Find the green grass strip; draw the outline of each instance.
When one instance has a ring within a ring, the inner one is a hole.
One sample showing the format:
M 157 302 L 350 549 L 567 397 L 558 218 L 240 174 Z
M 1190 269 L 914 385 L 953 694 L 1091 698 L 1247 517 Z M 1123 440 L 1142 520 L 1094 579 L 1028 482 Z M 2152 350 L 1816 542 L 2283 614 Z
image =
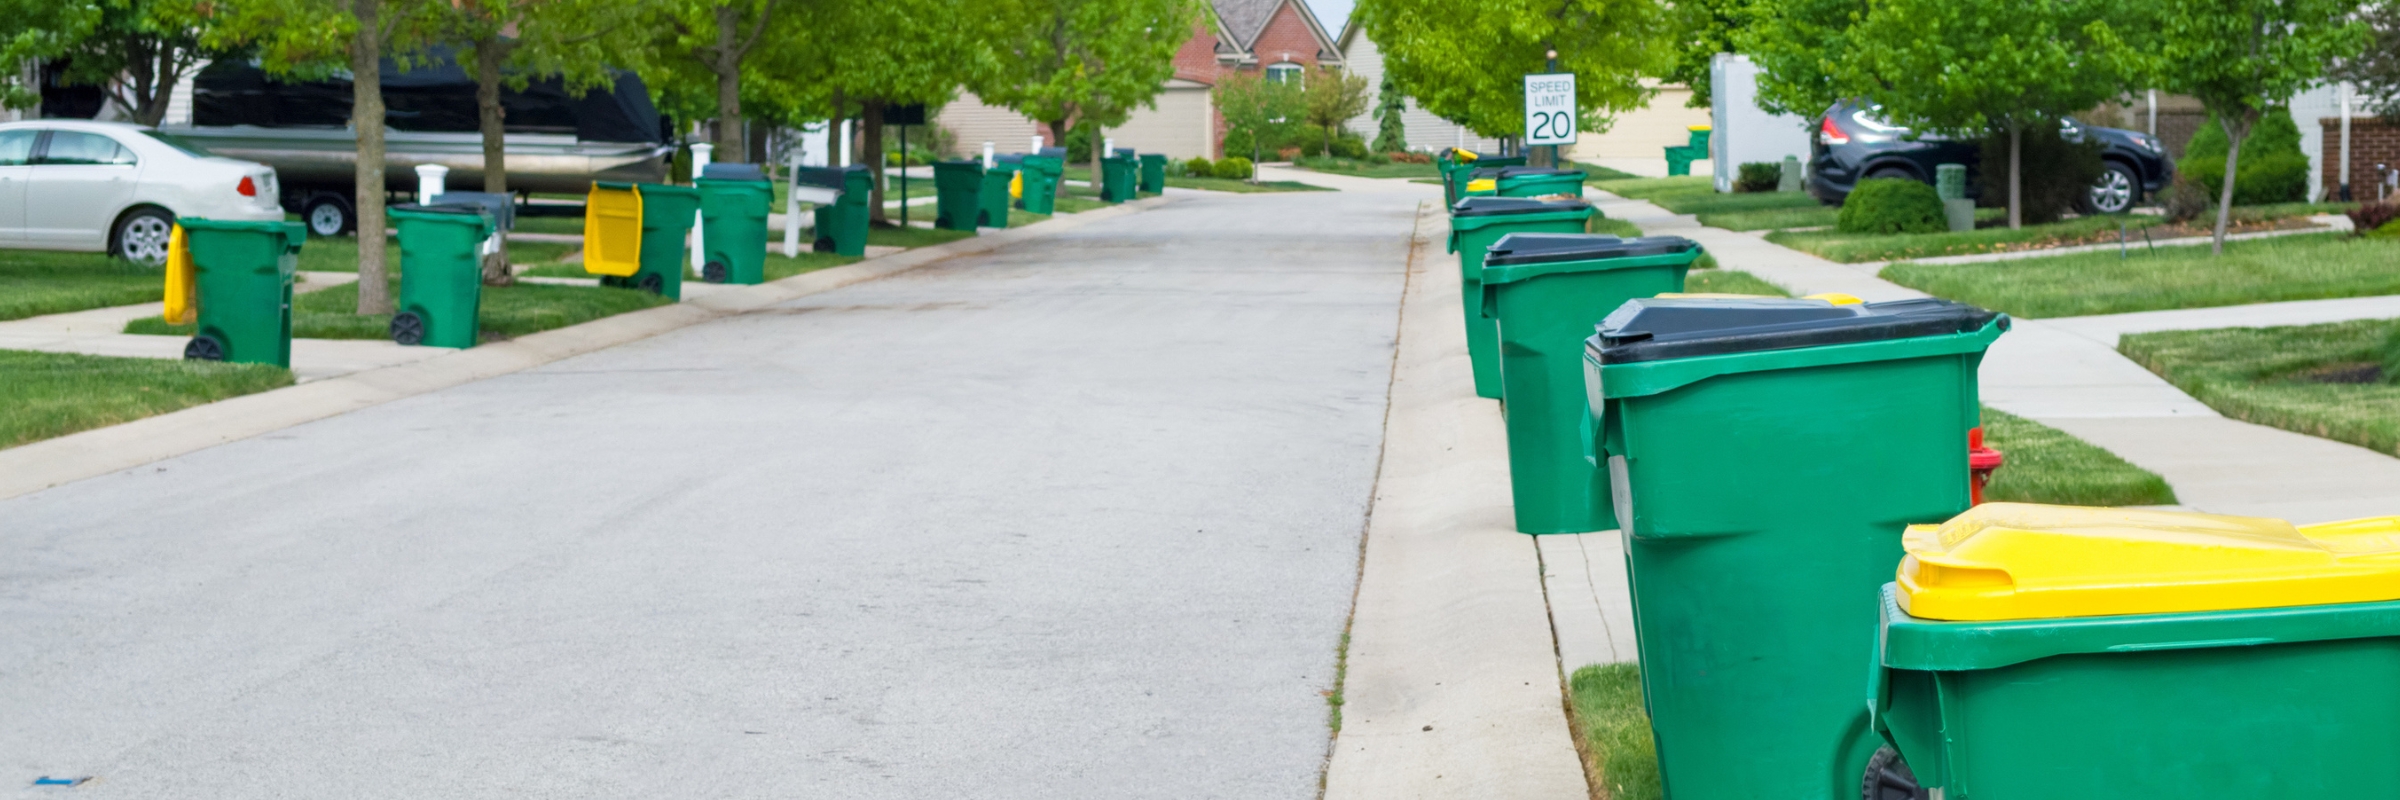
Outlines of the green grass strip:
M 0 350 L 0 449 L 118 423 L 292 384 L 290 372 L 274 366 Z
M 1639 667 L 1629 663 L 1584 666 L 1570 676 L 1569 693 L 1575 730 L 1579 736 L 1588 779 L 1612 800 L 1655 800 L 1663 796 L 1651 728 L 1643 706 Z
M 1933 294 L 2026 318 L 2046 318 L 2313 299 L 2400 294 L 2400 242 L 2322 234 L 2227 242 L 2224 256 L 2212 256 L 2208 247 L 2195 245 L 2133 250 L 2124 258 L 2114 250 L 1971 264 L 1933 265 L 1903 262 L 1885 267 L 1883 278 Z
M 2384 344 L 2400 329 L 2400 320 L 2367 320 L 2303 326 L 2175 331 L 2128 335 L 2120 338 L 2119 351 L 2227 417 L 2362 446 L 2385 454 L 2400 455 L 2400 386 L 2390 382 L 2336 383 L 2319 379 L 2328 373 L 2349 371 L 2372 376 L 2366 369 L 2378 366 Z
M 630 289 L 522 283 L 505 287 L 485 287 L 478 322 L 480 338 L 486 341 L 511 338 L 668 303 L 665 298 Z M 350 284 L 297 296 L 294 301 L 293 328 L 295 338 L 348 339 L 381 339 L 389 337 L 389 315 L 357 315 L 357 286 Z M 124 332 L 131 334 L 190 336 L 195 325 L 169 325 L 157 316 L 129 321 Z
M 98 253 L 67 253 L 32 251 L 0 251 L 0 320 L 7 320 L 156 301 L 163 299 L 164 271 L 128 261 L 114 259 Z
M 1985 491 L 1985 500 L 1996 501 L 2096 506 L 2171 505 L 2178 501 L 2164 478 L 2129 463 L 2110 452 L 2058 430 L 1987 407 L 1981 411 L 1986 446 L 2004 453 L 2004 466 L 1995 472 Z

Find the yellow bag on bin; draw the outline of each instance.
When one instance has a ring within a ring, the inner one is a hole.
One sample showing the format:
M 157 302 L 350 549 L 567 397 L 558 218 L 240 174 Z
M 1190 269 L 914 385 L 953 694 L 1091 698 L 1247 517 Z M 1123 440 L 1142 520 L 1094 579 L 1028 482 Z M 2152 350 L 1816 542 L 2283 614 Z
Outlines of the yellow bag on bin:
M 625 184 L 622 188 L 604 186 L 596 182 L 587 196 L 583 264 L 588 274 L 622 277 L 632 276 L 639 271 L 643 212 L 641 196 L 637 187 Z
M 1009 186 L 1009 193 L 1012 200 L 1023 198 L 1023 173 L 1021 170 L 1013 174 Z
M 196 321 L 195 284 L 184 229 L 178 224 L 171 228 L 165 271 L 163 319 L 169 324 L 190 324 Z

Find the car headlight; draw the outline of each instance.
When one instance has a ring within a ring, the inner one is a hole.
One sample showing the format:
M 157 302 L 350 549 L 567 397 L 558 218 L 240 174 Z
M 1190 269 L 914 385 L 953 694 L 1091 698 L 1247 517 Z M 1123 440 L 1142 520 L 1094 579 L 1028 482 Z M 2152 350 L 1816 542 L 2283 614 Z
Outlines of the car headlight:
M 2139 133 L 2130 135 L 2136 145 L 2155 154 L 2164 154 L 2164 148 L 2155 137 Z

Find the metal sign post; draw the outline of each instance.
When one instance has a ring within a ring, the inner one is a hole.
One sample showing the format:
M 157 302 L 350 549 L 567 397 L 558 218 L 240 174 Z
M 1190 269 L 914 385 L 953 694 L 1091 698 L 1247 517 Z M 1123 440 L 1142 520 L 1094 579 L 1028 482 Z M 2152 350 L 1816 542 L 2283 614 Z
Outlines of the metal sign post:
M 1551 166 L 1557 165 L 1556 146 L 1576 144 L 1578 131 L 1575 84 L 1576 78 L 1573 73 L 1535 73 L 1524 76 L 1525 146 L 1551 146 Z

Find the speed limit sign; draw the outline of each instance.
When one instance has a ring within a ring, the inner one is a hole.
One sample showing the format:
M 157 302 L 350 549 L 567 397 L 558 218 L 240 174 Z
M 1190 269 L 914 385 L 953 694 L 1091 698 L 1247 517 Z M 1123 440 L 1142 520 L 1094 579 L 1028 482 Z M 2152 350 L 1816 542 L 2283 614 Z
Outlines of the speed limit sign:
M 1569 72 L 1524 75 L 1525 144 L 1534 146 L 1547 145 L 1571 145 L 1577 142 L 1577 127 L 1575 76 Z

